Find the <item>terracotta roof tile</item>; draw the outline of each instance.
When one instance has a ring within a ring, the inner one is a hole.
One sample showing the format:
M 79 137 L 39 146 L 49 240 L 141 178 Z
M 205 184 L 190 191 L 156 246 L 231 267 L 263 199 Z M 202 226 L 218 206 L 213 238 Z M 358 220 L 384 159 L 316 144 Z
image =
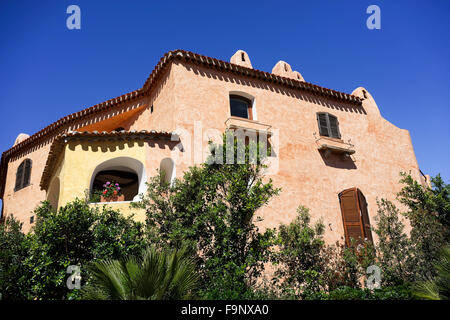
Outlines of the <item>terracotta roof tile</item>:
M 130 101 L 146 95 L 162 74 L 161 71 L 167 68 L 172 61 L 176 59 L 224 71 L 243 75 L 262 80 L 287 86 L 291 88 L 303 90 L 361 106 L 361 100 L 359 97 L 318 86 L 307 82 L 297 81 L 292 79 L 279 76 L 266 72 L 241 66 L 224 61 L 183 50 L 175 50 L 167 53 L 161 58 L 147 79 L 142 88 L 95 105 L 64 117 L 47 126 L 23 141 L 2 153 L 0 165 L 0 198 L 3 198 L 4 189 L 7 167 L 8 162 L 10 158 L 28 147 L 35 146 L 37 142 L 50 136 L 56 134 L 67 125 L 76 121 L 110 108 L 124 101 Z
M 72 140 L 81 140 L 93 138 L 110 140 L 113 139 L 130 139 L 147 140 L 159 137 L 168 139 L 177 134 L 168 132 L 151 130 L 151 131 L 142 130 L 140 131 L 133 130 L 129 131 L 121 130 L 123 131 L 101 132 L 96 131 L 90 132 L 86 131 L 82 132 L 76 131 L 71 131 L 62 134 L 56 137 L 51 146 L 40 182 L 40 189 L 46 190 L 50 182 L 51 175 L 58 161 L 60 155 L 66 143 Z

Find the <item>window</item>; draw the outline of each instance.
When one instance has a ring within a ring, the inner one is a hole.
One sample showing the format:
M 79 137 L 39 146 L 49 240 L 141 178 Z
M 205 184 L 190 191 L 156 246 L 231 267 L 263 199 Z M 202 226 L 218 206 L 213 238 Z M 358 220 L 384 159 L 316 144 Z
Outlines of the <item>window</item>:
M 317 114 L 317 118 L 319 129 L 320 135 L 323 136 L 340 139 L 341 137 L 339 130 L 337 117 L 334 116 L 328 113 L 319 113 Z
M 32 161 L 29 159 L 25 159 L 19 166 L 16 173 L 16 178 L 15 189 L 13 190 L 17 191 L 29 185 L 30 183 L 31 169 L 32 165 Z
M 366 199 L 360 190 L 356 188 L 353 188 L 342 191 L 339 195 L 340 206 L 343 220 L 346 244 L 349 245 L 351 237 L 352 238 L 359 242 L 364 238 L 373 243 L 372 237 Z
M 99 190 L 103 190 L 103 185 L 109 181 L 113 181 L 119 184 L 124 196 L 124 201 L 141 201 L 140 194 L 146 194 L 146 173 L 144 165 L 139 160 L 128 157 L 119 157 L 107 160 L 97 165 L 91 176 L 90 190 L 91 194 Z
M 239 117 L 241 118 L 252 119 L 252 101 L 246 98 L 240 96 L 234 95 L 230 95 L 230 102 L 231 116 Z
M 121 170 L 117 170 L 113 169 L 109 170 L 104 170 L 97 173 L 94 180 L 92 189 L 100 191 L 104 189 L 103 185 L 104 185 L 108 182 L 113 182 L 118 183 L 124 196 L 124 201 L 132 201 L 135 196 L 138 195 L 139 185 L 138 175 L 132 170 L 127 168 L 121 168 Z
M 119 128 L 116 128 L 112 131 L 120 132 L 126 130 L 122 127 L 117 127 Z

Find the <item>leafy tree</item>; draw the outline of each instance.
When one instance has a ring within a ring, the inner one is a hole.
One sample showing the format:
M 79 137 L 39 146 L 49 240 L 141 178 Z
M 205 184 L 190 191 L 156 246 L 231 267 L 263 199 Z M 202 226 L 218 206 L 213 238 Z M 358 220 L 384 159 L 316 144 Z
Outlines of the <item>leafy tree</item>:
M 399 201 L 407 206 L 408 211 L 403 214 L 409 219 L 411 226 L 410 238 L 414 248 L 415 268 L 418 278 L 424 280 L 436 276 L 435 270 L 432 263 L 438 259 L 441 250 L 449 239 L 449 229 L 447 223 L 449 206 L 450 200 L 448 196 L 448 185 L 444 184 L 439 175 L 431 180 L 438 184 L 432 189 L 422 186 L 409 175 L 402 173 L 402 177 L 401 182 L 405 184 L 398 196 Z
M 364 240 L 357 241 L 351 237 L 351 241 L 349 245 L 337 242 L 333 245 L 328 247 L 325 255 L 328 256 L 330 261 L 328 265 L 327 286 L 329 291 L 332 291 L 341 287 L 348 287 L 357 289 L 363 287 L 363 281 L 366 277 L 366 271 L 369 266 L 375 264 L 375 249 L 370 241 Z
M 310 216 L 309 211 L 306 207 L 300 206 L 297 210 L 298 215 L 295 220 L 288 225 L 282 225 L 279 227 L 278 238 L 279 249 L 274 258 L 279 267 L 275 273 L 276 279 L 281 278 L 283 293 L 292 289 L 299 294 L 305 290 L 316 292 L 324 288 L 325 284 L 325 275 L 327 272 L 328 262 L 325 254 L 325 243 L 323 239 L 324 229 L 323 223 L 319 222 L 312 226 L 310 224 Z
M 234 164 L 227 164 L 226 148 L 221 145 L 211 144 L 211 155 L 207 162 L 197 167 L 190 168 L 181 179 L 171 184 L 164 183 L 160 176 L 152 178 L 148 185 L 148 191 L 139 206 L 146 209 L 147 223 L 150 238 L 160 246 L 179 247 L 185 242 L 197 252 L 198 268 L 202 281 L 202 287 L 205 297 L 213 299 L 217 298 L 224 299 L 244 295 L 247 289 L 253 286 L 269 258 L 274 238 L 274 230 L 269 229 L 261 233 L 254 222 L 262 220 L 254 214 L 260 208 L 268 203 L 271 197 L 278 194 L 279 190 L 274 187 L 271 180 L 263 181 L 264 157 L 259 153 L 260 145 L 254 145 L 252 141 L 242 149 L 240 144 L 229 135 L 224 137 L 222 145 L 227 146 L 227 138 L 233 152 Z M 244 150 L 245 160 L 238 164 L 238 154 Z M 251 154 L 250 150 L 257 149 L 257 155 Z
M 414 268 L 415 266 L 413 252 L 413 248 L 410 240 L 404 232 L 404 225 L 400 219 L 400 213 L 393 203 L 385 199 L 377 200 L 378 212 L 376 219 L 377 224 L 374 230 L 378 236 L 379 240 L 377 244 L 378 263 L 382 271 L 382 286 L 394 286 L 403 284 L 414 280 Z
M 154 248 L 149 248 L 140 256 L 131 256 L 118 260 L 109 259 L 95 262 L 91 265 L 92 281 L 81 290 L 81 298 L 91 300 L 138 300 L 147 299 L 151 300 L 174 299 L 186 299 L 192 297 L 192 293 L 196 286 L 198 279 L 194 259 L 190 258 L 186 249 L 176 250 L 166 250 L 159 251 Z
M 30 297 L 37 299 L 63 299 L 69 297 L 76 297 L 76 292 L 68 296 L 69 292 L 66 285 L 66 281 L 69 276 L 66 272 L 69 265 L 80 265 L 83 279 L 88 280 L 89 276 L 84 268 L 91 260 L 106 258 L 119 258 L 127 254 L 140 251 L 144 247 L 141 224 L 135 222 L 130 218 L 123 217 L 120 213 L 104 207 L 102 210 L 90 207 L 86 202 L 77 199 L 56 211 L 46 201 L 35 210 L 37 220 L 32 232 L 27 236 L 28 254 L 24 262 L 29 273 L 30 286 Z
M 441 255 L 439 260 L 434 263 L 437 275 L 434 279 L 418 283 L 415 288 L 415 295 L 420 298 L 432 300 L 450 300 L 450 246 L 446 246 L 442 251 Z
M 5 300 L 19 300 L 26 299 L 27 278 L 23 264 L 27 251 L 25 243 L 25 236 L 22 230 L 22 224 L 17 221 L 13 216 L 6 218 L 5 223 L 0 222 L 0 290 L 1 298 Z
M 449 242 L 450 222 L 450 185 L 445 183 L 439 174 L 435 177 L 431 177 L 432 188 L 420 184 L 409 175 L 405 173 L 401 173 L 402 179 L 399 181 L 405 185 L 399 193 L 398 195 L 399 201 L 407 206 L 410 212 L 428 212 L 437 218 L 437 219 L 446 230 L 446 241 Z

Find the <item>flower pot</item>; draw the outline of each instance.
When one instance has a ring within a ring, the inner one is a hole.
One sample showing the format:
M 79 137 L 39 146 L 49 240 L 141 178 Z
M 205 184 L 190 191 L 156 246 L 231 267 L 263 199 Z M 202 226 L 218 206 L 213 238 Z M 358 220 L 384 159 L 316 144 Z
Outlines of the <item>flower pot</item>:
M 122 194 L 123 195 L 118 195 L 105 198 L 102 194 L 100 197 L 100 202 L 113 202 L 124 201 L 124 195 Z

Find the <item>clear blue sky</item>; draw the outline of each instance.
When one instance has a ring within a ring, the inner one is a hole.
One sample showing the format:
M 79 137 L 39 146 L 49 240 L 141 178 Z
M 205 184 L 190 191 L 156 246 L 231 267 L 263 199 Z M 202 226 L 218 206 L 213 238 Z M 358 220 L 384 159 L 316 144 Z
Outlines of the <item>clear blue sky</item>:
M 169 50 L 183 49 L 226 60 L 238 49 L 247 50 L 254 68 L 270 72 L 277 60 L 285 60 L 309 82 L 349 93 L 359 86 L 365 86 L 374 97 L 384 117 L 396 125 L 410 131 L 417 158 L 422 172 L 434 175 L 441 173 L 447 183 L 450 177 L 449 161 L 450 115 L 450 1 L 378 1 L 321 0 L 307 1 L 117 1 L 74 0 L 70 1 L 42 1 L 0 0 L 0 97 L 1 119 L 0 152 L 10 148 L 19 132 L 32 134 L 61 117 L 141 87 L 149 74 L 162 55 Z M 67 30 L 66 25 L 66 7 L 76 3 L 81 9 L 81 30 Z M 366 29 L 366 7 L 376 3 L 381 9 L 381 30 Z

